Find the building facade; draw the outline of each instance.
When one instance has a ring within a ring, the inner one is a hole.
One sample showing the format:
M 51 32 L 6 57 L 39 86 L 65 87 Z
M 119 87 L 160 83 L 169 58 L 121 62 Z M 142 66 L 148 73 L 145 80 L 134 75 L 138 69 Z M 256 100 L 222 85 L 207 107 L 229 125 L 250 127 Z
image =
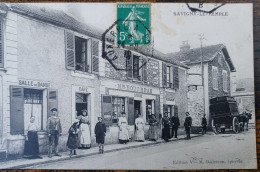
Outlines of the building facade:
M 246 78 L 242 79 L 238 79 L 235 84 L 235 88 L 233 93 L 232 91 L 232 96 L 234 97 L 238 104 L 238 109 L 240 114 L 244 112 L 251 113 L 252 115 L 252 119 L 249 120 L 249 123 L 255 124 L 255 107 L 254 88 L 254 83 L 252 78 Z
M 31 116 L 35 116 L 36 122 L 40 129 L 38 133 L 41 154 L 47 151 L 48 143 L 46 128 L 47 119 L 51 115 L 50 108 L 57 107 L 63 130 L 58 149 L 65 151 L 68 134 L 68 130 L 76 116 L 81 115 L 81 109 L 87 109 L 90 120 L 90 128 L 92 144 L 95 144 L 94 129 L 98 116 L 102 116 L 107 127 L 106 143 L 118 143 L 118 132 L 117 121 L 122 111 L 126 112 L 130 128 L 130 136 L 134 138 L 134 121 L 138 113 L 142 114 L 146 124 L 146 137 L 149 126 L 148 121 L 151 114 L 156 114 L 157 120 L 161 119 L 159 114 L 168 111 L 170 115 L 179 114 L 183 124 L 184 119 L 184 113 L 187 109 L 187 87 L 186 76 L 187 66 L 172 60 L 167 60 L 162 53 L 156 51 L 152 54 L 146 52 L 141 49 L 133 50 L 117 48 L 119 58 L 115 61 L 118 65 L 125 66 L 130 70 L 116 71 L 107 60 L 102 58 L 101 45 L 101 32 L 78 21 L 63 12 L 42 8 L 32 7 L 28 5 L 18 4 L 7 5 L 1 4 L 0 8 L 1 22 L 0 51 L 1 49 L 0 64 L 0 136 L 0 151 L 2 157 L 8 155 L 9 158 L 21 156 L 23 152 L 26 128 Z M 129 56 L 126 61 L 125 56 L 126 52 Z
M 182 44 L 179 52 L 170 54 L 169 55 L 185 63 L 189 67 L 187 75 L 188 91 L 188 109 L 193 119 L 193 126 L 201 126 L 201 119 L 204 113 L 204 105 L 205 107 L 205 112 L 208 123 L 211 122 L 211 117 L 209 107 L 209 100 L 216 97 L 227 96 L 231 95 L 230 79 L 231 81 L 230 73 L 235 72 L 235 68 L 229 55 L 226 47 L 222 44 L 207 46 L 201 48 L 197 48 L 191 49 L 187 41 Z M 203 67 L 203 78 L 202 75 L 202 65 Z M 203 64 L 201 63 L 202 59 L 203 54 Z

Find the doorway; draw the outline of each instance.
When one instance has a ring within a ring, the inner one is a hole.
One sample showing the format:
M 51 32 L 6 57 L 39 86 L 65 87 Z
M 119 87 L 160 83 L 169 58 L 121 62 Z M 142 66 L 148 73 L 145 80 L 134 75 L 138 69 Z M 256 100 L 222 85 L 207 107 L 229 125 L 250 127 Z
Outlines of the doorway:
M 141 101 L 135 100 L 134 101 L 134 115 L 135 119 L 138 118 L 138 114 L 142 113 L 141 112 Z

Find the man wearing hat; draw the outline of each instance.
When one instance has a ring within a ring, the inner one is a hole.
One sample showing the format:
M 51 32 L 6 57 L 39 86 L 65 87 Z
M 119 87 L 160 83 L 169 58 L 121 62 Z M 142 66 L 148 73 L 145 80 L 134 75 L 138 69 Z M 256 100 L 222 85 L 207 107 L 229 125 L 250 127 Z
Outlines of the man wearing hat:
M 184 113 L 186 114 L 186 116 L 184 124 L 185 129 L 187 137 L 185 138 L 187 139 L 189 139 L 187 140 L 191 139 L 190 135 L 192 122 L 192 118 L 190 116 L 189 112 Z
M 54 150 L 55 156 L 60 156 L 62 155 L 58 154 L 58 150 L 57 145 L 58 147 L 59 136 L 61 135 L 62 131 L 62 129 L 60 119 L 58 116 L 58 112 L 57 108 L 51 108 L 52 116 L 48 118 L 47 126 L 47 130 L 49 138 L 49 149 L 48 154 L 50 159 L 52 157 L 52 153 L 53 143 L 54 145 Z

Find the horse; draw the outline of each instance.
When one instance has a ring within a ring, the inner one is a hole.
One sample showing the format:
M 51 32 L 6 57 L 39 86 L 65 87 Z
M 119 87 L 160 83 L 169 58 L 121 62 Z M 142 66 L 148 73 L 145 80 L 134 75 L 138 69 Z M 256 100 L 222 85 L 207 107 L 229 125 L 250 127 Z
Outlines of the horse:
M 252 114 L 247 112 L 243 112 L 238 118 L 240 125 L 241 131 L 244 131 L 245 123 L 246 125 L 246 130 L 248 130 L 248 124 L 250 119 L 252 119 Z

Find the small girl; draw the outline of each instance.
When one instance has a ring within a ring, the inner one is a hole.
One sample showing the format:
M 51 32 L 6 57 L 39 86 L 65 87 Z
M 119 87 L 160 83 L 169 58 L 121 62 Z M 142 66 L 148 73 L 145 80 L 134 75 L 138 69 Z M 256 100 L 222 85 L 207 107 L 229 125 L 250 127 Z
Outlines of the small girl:
M 104 123 L 102 121 L 102 117 L 98 117 L 98 121 L 100 121 L 96 124 L 95 129 L 96 139 L 96 143 L 98 143 L 99 147 L 99 154 L 103 154 L 104 152 L 104 145 L 105 139 L 106 127 Z
M 78 146 L 78 136 L 79 128 L 78 130 L 79 120 L 77 119 L 76 118 L 73 124 L 70 128 L 68 132 L 69 134 L 67 143 L 67 147 L 70 149 L 70 153 L 69 155 L 71 158 L 72 154 L 77 155 L 76 150 Z

